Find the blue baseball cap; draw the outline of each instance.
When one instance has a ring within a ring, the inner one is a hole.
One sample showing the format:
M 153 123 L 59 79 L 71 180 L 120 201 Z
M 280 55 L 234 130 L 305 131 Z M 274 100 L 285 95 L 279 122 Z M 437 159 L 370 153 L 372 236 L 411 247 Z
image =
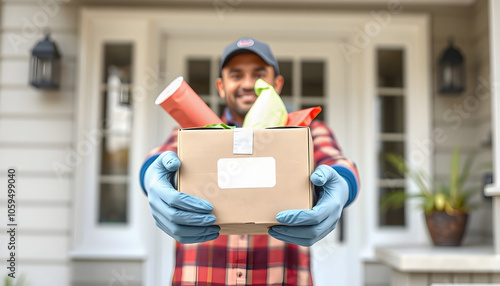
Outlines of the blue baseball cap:
M 227 63 L 230 59 L 236 55 L 249 52 L 257 55 L 265 62 L 270 65 L 274 67 L 275 76 L 279 75 L 279 67 L 277 61 L 268 44 L 254 39 L 249 37 L 244 37 L 227 46 L 224 50 L 221 57 L 219 75 L 221 76 L 222 69 Z

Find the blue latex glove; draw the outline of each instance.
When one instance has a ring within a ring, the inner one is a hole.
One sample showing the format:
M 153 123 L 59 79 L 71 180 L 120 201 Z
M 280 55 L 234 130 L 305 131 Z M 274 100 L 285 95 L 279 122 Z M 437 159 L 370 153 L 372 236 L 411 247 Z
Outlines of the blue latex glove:
M 291 210 L 283 211 L 277 214 L 276 218 L 278 222 L 285 225 L 273 226 L 268 233 L 275 238 L 290 243 L 305 246 L 310 246 L 324 237 L 328 234 L 335 228 L 340 217 L 343 209 L 349 198 L 349 187 L 345 179 L 336 172 L 332 167 L 325 165 L 319 165 L 311 176 L 311 181 L 319 191 L 319 196 L 317 204 L 310 210 Z
M 151 210 L 157 226 L 180 243 L 192 243 L 203 242 L 215 239 L 219 236 L 220 227 L 213 224 L 217 218 L 211 213 L 213 206 L 208 202 L 202 199 L 183 193 L 177 191 L 173 186 L 174 180 L 181 163 L 176 153 L 168 151 L 161 154 L 147 169 L 144 178 L 145 185 Z

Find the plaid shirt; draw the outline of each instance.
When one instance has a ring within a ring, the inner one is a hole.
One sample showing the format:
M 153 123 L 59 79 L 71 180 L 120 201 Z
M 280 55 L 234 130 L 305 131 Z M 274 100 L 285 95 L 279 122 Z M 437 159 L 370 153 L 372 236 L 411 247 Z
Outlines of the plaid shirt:
M 254 285 L 258 286 L 273 285 L 299 286 L 306 285 L 312 285 L 312 278 L 310 270 L 310 257 L 309 248 L 286 243 L 275 239 L 268 235 L 221 235 L 217 240 L 194 244 L 183 244 L 176 242 L 176 265 L 172 282 L 174 286 L 196 285 L 200 286 L 245 285 Z M 329 165 L 342 166 L 351 173 L 348 182 L 351 186 L 349 203 L 353 201 L 357 194 L 359 183 L 359 179 L 356 167 L 352 162 L 343 156 L 333 134 L 325 124 L 319 121 L 313 121 L 310 126 L 314 147 L 314 157 L 316 166 L 323 164 Z M 152 150 L 149 154 L 153 156 L 169 150 L 177 153 L 177 129 L 175 129 L 165 144 Z M 221 120 L 231 125 L 238 126 L 232 119 L 227 108 Z

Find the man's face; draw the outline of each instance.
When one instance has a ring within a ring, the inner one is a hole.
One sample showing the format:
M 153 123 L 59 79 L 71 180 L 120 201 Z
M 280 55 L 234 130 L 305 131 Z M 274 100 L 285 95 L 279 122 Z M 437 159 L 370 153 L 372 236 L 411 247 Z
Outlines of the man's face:
M 254 85 L 257 79 L 262 79 L 269 84 L 273 86 L 277 93 L 280 93 L 283 85 L 283 77 L 279 75 L 275 77 L 274 72 L 274 68 L 263 61 L 258 55 L 251 53 L 244 53 L 232 57 L 222 69 L 222 78 L 217 79 L 216 85 L 220 96 L 225 99 L 228 107 L 234 117 L 235 121 L 241 124 L 246 114 L 257 98 L 254 89 Z

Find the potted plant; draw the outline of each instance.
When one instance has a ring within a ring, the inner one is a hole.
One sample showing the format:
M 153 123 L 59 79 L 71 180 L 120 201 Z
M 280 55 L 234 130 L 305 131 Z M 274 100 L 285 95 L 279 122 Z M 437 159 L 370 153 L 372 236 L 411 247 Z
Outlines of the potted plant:
M 22 274 L 21 277 L 17 278 L 10 278 L 9 276 L 5 276 L 4 278 L 3 285 L 6 286 L 21 286 L 25 284 L 25 278 Z
M 420 206 L 425 212 L 426 222 L 434 245 L 439 246 L 457 246 L 461 244 L 469 212 L 473 206 L 470 202 L 470 198 L 473 193 L 479 190 L 479 188 L 464 190 L 464 186 L 468 178 L 475 155 L 472 152 L 467 158 L 463 168 L 460 168 L 460 148 L 454 148 L 451 160 L 449 183 L 444 183 L 432 180 L 430 175 L 418 170 L 414 170 L 409 167 L 401 156 L 393 154 L 387 156 L 388 161 L 397 168 L 400 173 L 407 176 L 418 186 L 418 193 L 407 193 L 402 190 L 396 191 L 392 193 L 383 200 L 381 205 L 383 209 L 402 207 L 407 199 L 412 198 L 421 198 L 422 202 Z

